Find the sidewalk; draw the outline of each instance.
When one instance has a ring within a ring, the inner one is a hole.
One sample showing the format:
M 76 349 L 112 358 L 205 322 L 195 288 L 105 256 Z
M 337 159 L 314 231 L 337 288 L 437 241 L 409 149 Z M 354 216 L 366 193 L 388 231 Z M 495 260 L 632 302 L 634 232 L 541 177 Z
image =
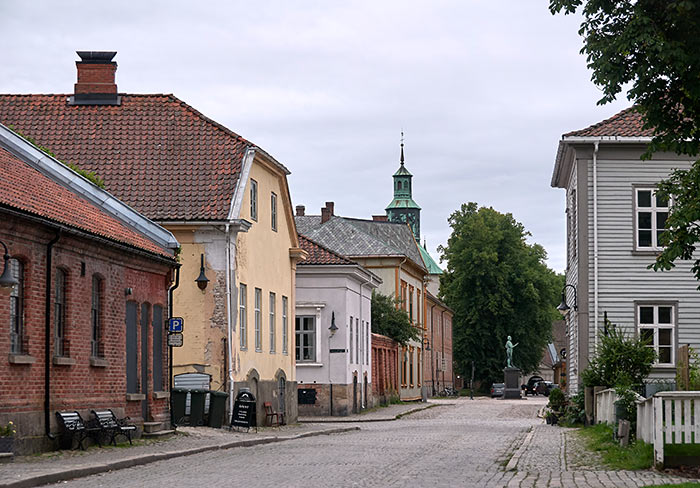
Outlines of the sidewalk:
M 15 457 L 14 463 L 0 464 L 0 488 L 17 488 L 32 487 L 95 474 L 203 452 L 292 440 L 312 436 L 332 434 L 360 430 L 358 426 L 331 427 L 320 425 L 297 425 L 262 428 L 256 433 L 253 429 L 248 433 L 201 427 L 180 427 L 174 436 L 164 439 L 149 439 L 134 441 L 134 447 L 122 444 L 118 447 L 92 447 L 85 451 L 55 451 L 32 456 Z
M 347 423 L 372 422 L 393 421 L 410 414 L 440 405 L 450 404 L 444 401 L 429 400 L 425 403 L 418 402 L 412 403 L 392 404 L 385 407 L 379 407 L 356 414 L 341 417 L 337 416 L 299 416 L 298 421 L 305 424 L 310 423 L 316 424 L 321 423 Z

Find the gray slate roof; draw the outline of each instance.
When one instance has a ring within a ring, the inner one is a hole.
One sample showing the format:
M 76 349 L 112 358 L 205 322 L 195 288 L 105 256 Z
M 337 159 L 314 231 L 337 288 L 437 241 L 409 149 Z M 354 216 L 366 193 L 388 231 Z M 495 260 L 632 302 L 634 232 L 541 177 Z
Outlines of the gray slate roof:
M 405 224 L 379 221 L 357 219 L 333 216 L 326 222 L 321 225 L 321 216 L 295 216 L 297 232 L 339 254 L 350 257 L 375 256 L 405 256 L 422 268 L 426 267 L 409 226 Z

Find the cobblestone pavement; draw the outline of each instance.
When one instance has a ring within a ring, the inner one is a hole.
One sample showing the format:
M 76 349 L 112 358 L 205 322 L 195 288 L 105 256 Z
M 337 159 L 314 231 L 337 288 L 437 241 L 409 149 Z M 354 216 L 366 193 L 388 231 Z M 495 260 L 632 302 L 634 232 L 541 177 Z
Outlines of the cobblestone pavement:
M 171 485 L 182 487 L 203 486 L 300 487 L 375 487 L 423 486 L 442 487 L 635 487 L 681 480 L 648 471 L 636 472 L 606 471 L 599 468 L 569 467 L 566 453 L 573 448 L 574 438 L 567 435 L 567 430 L 544 425 L 535 415 L 545 401 L 531 398 L 524 401 L 478 399 L 473 401 L 462 399 L 448 401 L 443 405 L 416 413 L 393 422 L 374 422 L 358 424 L 362 430 L 347 433 L 299 439 L 282 443 L 207 452 L 75 480 L 59 485 L 74 488 L 102 486 L 133 487 Z
M 389 405 L 385 407 L 380 407 L 343 417 L 331 416 L 300 416 L 299 421 L 305 423 L 347 423 L 360 422 L 391 421 L 396 420 L 397 417 L 409 414 L 429 408 L 431 408 L 436 405 L 451 403 L 443 400 L 431 400 L 427 403 L 415 402 Z

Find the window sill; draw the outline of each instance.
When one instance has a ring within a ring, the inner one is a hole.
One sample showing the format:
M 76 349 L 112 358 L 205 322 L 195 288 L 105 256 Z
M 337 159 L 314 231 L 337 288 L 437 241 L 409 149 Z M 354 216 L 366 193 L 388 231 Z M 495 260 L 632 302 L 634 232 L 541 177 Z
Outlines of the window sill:
M 27 365 L 35 363 L 36 358 L 30 355 L 26 354 L 14 354 L 10 353 L 8 359 L 11 364 L 23 365 Z
M 57 366 L 71 366 L 75 364 L 76 362 L 74 358 L 67 357 L 61 356 L 54 356 L 53 359 L 53 364 Z
M 296 365 L 298 367 L 322 367 L 325 365 L 322 363 L 314 363 L 316 362 L 309 363 L 297 362 Z
M 261 353 L 263 352 L 262 349 L 257 349 L 256 347 L 255 352 L 257 353 Z
M 101 368 L 105 368 L 109 366 L 109 361 L 104 358 L 95 357 L 91 357 L 90 360 L 90 366 L 93 367 Z
M 146 395 L 141 393 L 127 393 L 126 396 L 126 401 L 141 401 L 146 399 Z
M 663 250 L 657 249 L 635 249 L 630 252 L 634 256 L 657 256 L 661 254 Z
M 168 391 L 157 391 L 153 392 L 153 398 L 156 399 L 165 399 L 170 397 L 170 392 Z

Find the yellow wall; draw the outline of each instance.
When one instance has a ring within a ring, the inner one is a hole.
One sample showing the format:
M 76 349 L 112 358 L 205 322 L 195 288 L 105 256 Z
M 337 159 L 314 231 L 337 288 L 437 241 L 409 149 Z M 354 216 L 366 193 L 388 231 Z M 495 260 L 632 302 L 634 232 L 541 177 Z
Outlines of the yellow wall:
M 243 381 L 253 367 L 263 380 L 272 378 L 279 369 L 283 370 L 288 381 L 295 381 L 294 343 L 294 319 L 295 301 L 294 290 L 295 270 L 294 263 L 289 254 L 289 249 L 296 246 L 296 235 L 285 177 L 278 170 L 255 158 L 245 190 L 240 217 L 253 223 L 249 231 L 238 235 L 236 285 L 243 283 L 247 285 L 247 350 L 241 350 L 239 338 L 240 324 L 237 325 L 235 347 L 236 351 L 235 378 Z M 255 347 L 255 287 L 262 290 L 261 324 L 262 348 L 258 353 Z M 269 300 L 270 291 L 276 294 L 276 330 L 275 353 L 270 353 Z M 287 324 L 288 346 L 286 355 L 282 351 L 282 296 L 288 297 Z M 252 219 L 250 201 L 250 179 L 256 180 L 258 187 L 258 221 Z M 277 195 L 277 232 L 271 229 L 271 191 Z

